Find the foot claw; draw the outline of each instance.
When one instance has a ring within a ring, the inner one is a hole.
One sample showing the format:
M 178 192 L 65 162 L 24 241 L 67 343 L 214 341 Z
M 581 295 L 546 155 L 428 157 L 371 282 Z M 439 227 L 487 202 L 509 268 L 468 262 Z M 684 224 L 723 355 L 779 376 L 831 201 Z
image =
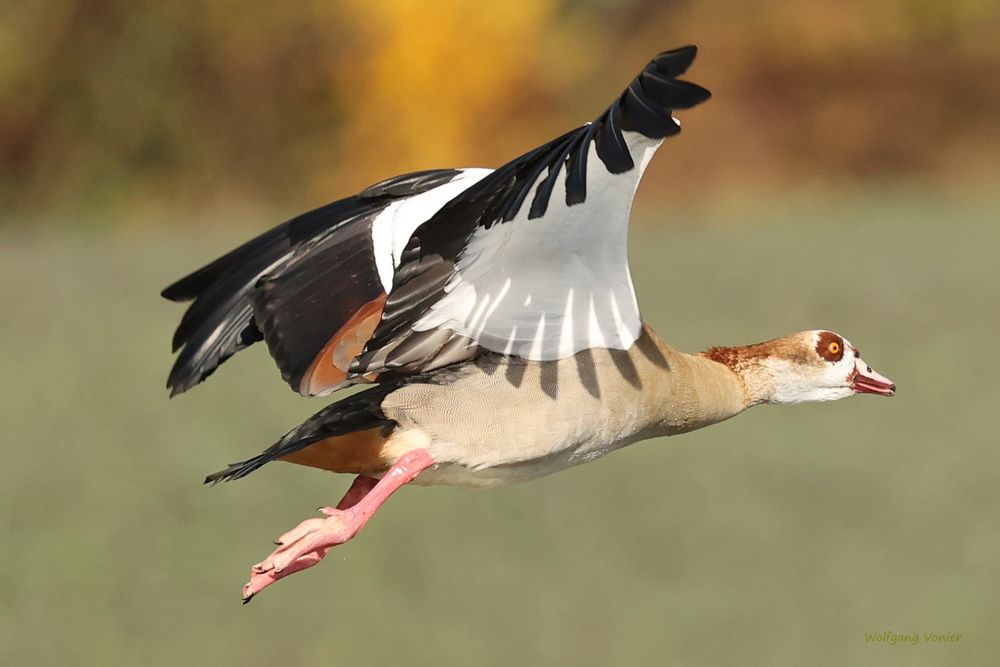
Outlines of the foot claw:
M 265 559 L 253 565 L 249 582 L 244 586 L 243 595 L 244 604 L 262 590 L 280 579 L 312 566 L 319 562 L 326 554 L 329 548 L 347 541 L 356 533 L 357 529 L 353 522 L 355 514 L 348 512 L 325 507 L 320 509 L 327 516 L 320 518 L 307 519 L 275 541 L 276 549 Z
M 242 604 L 244 605 L 250 602 L 254 597 L 259 590 L 253 590 L 253 579 L 251 576 L 251 580 L 246 583 L 243 588 L 242 595 Z

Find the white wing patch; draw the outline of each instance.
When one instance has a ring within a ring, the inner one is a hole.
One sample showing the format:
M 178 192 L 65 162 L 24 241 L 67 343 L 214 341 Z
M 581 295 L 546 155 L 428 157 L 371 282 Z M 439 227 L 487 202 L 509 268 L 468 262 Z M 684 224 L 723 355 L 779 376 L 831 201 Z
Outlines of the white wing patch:
M 452 181 L 427 191 L 392 203 L 373 220 L 372 225 L 373 252 L 377 271 L 384 290 L 387 294 L 392 290 L 394 270 L 398 267 L 401 255 L 415 229 L 431 218 L 448 202 L 493 171 L 485 168 L 469 168 L 463 170 Z
M 662 140 L 629 131 L 622 133 L 637 167 L 619 175 L 609 173 L 591 145 L 587 161 L 586 202 L 572 206 L 565 205 L 565 169 L 561 170 L 544 217 L 528 220 L 530 196 L 513 220 L 477 230 L 458 260 L 456 270 L 443 295 L 412 327 L 418 332 L 443 327 L 469 337 L 487 349 L 537 361 L 564 358 L 593 347 L 629 349 L 641 333 L 641 320 L 628 266 L 627 249 L 628 219 L 632 201 L 643 171 Z

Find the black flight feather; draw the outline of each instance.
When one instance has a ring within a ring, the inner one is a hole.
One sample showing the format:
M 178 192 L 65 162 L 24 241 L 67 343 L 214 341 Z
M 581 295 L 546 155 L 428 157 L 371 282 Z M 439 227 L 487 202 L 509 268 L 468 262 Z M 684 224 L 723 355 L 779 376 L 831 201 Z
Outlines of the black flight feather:
M 311 349 L 321 335 L 307 317 L 304 326 L 310 331 L 299 334 L 296 322 L 286 318 L 272 327 L 271 309 L 261 308 L 268 317 L 267 323 L 258 322 L 254 316 L 254 293 L 259 282 L 294 260 L 294 270 L 307 279 L 329 278 L 328 270 L 334 270 L 342 283 L 351 281 L 356 259 L 338 268 L 329 266 L 339 255 L 321 244 L 307 247 L 310 242 L 332 230 L 382 210 L 392 201 L 428 190 L 448 182 L 461 172 L 452 168 L 407 174 L 377 183 L 355 196 L 340 200 L 301 215 L 261 234 L 163 290 L 162 296 L 173 301 L 192 301 L 173 336 L 173 350 L 179 352 L 166 383 L 172 395 L 181 393 L 202 381 L 235 352 L 266 337 L 278 345 L 277 358 L 285 376 L 297 388 L 295 377 L 322 348 Z M 283 288 L 299 290 L 303 286 L 290 280 L 279 281 L 279 286 L 271 285 L 267 298 L 281 299 Z M 363 292 L 370 287 L 374 259 L 364 276 Z M 313 247 L 318 248 L 316 266 L 310 266 L 308 255 Z M 331 294 L 325 299 L 336 300 L 339 294 Z M 322 290 L 314 288 L 312 295 L 319 295 Z

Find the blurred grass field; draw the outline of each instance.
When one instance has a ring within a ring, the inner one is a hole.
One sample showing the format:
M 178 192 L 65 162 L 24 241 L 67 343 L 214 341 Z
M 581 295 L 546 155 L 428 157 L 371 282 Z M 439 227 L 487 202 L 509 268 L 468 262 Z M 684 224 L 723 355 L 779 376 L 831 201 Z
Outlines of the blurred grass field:
M 847 193 L 839 201 L 802 199 L 661 217 L 685 221 L 633 234 L 632 269 L 646 319 L 679 349 L 748 343 L 807 328 L 832 328 L 856 342 L 870 363 L 900 386 L 896 398 L 860 397 L 832 404 L 758 408 L 729 422 L 674 439 L 651 441 L 542 481 L 491 491 L 438 488 L 403 489 L 356 540 L 334 551 L 322 565 L 270 589 L 244 608 L 238 598 L 250 565 L 271 550 L 270 540 L 343 492 L 350 479 L 284 464 L 271 465 L 240 482 L 204 489 L 202 475 L 256 452 L 326 402 L 297 398 L 284 386 L 263 348 L 240 353 L 205 384 L 171 402 L 162 387 L 171 361 L 168 340 L 183 309 L 157 298 L 159 289 L 270 223 L 201 234 L 195 227 L 77 235 L 0 229 L 0 342 L 2 346 L 0 506 L 5 565 L 0 576 L 0 663 L 6 665 L 397 664 L 992 665 L 1000 651 L 999 447 L 1000 198 L 954 198 L 911 190 Z M 961 632 L 958 644 L 866 644 L 864 634 Z

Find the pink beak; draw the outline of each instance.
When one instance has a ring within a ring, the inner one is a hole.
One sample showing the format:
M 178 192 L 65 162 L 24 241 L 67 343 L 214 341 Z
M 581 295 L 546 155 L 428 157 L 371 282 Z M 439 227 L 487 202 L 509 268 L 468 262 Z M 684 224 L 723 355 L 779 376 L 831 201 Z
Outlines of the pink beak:
M 861 359 L 857 357 L 855 369 L 851 384 L 856 393 L 870 393 L 885 396 L 893 396 L 896 388 L 895 384 L 888 378 L 875 371 Z

